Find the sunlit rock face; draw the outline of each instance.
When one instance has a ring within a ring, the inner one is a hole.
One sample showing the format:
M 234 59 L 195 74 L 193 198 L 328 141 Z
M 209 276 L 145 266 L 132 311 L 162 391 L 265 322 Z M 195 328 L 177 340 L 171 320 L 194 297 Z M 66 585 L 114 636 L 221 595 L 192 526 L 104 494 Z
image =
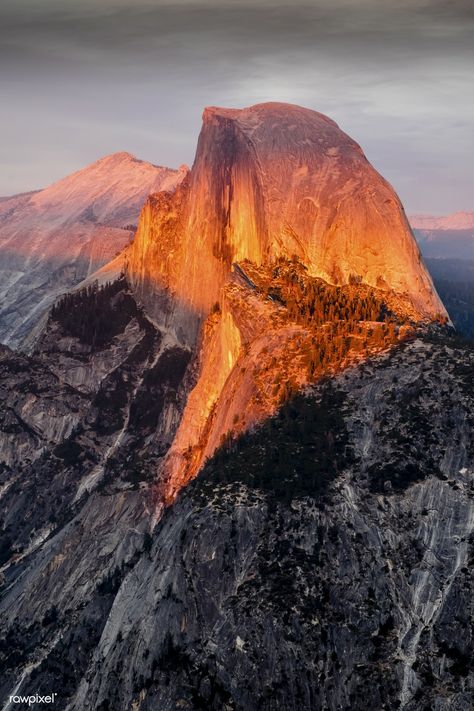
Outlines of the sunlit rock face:
M 370 165 L 359 146 L 324 115 L 293 105 L 270 103 L 239 110 L 212 107 L 205 109 L 193 168 L 176 191 L 150 196 L 142 212 L 135 240 L 128 253 L 128 277 L 137 296 L 160 328 L 170 329 L 185 346 L 198 344 L 197 377 L 165 466 L 166 498 L 172 497 L 197 471 L 228 435 L 242 432 L 272 414 L 280 406 L 285 388 L 302 388 L 309 382 L 308 362 L 301 353 L 314 350 L 314 332 L 282 314 L 280 304 L 256 294 L 248 275 L 254 267 L 275 265 L 282 258 L 298 263 L 309 277 L 319 277 L 334 285 L 362 283 L 397 300 L 396 309 L 412 321 L 434 320 L 447 315 L 423 264 L 400 201 L 388 183 Z M 272 275 L 267 275 L 267 288 L 271 287 Z
M 0 199 L 0 341 L 16 348 L 38 328 L 54 299 L 109 261 L 130 242 L 144 201 L 151 192 L 174 188 L 184 175 L 186 170 L 175 171 L 138 160 L 128 153 L 117 153 L 106 157 L 38 192 Z
M 166 286 L 196 316 L 207 313 L 219 296 L 220 290 L 233 263 L 246 259 L 258 264 L 271 262 L 279 256 L 297 256 L 310 272 L 335 284 L 347 283 L 352 275 L 373 286 L 403 294 L 411 301 L 418 317 L 428 319 L 445 312 L 426 270 L 399 200 L 391 187 L 372 167 L 357 144 L 339 129 L 333 121 L 317 112 L 288 104 L 270 103 L 239 110 L 212 107 L 205 109 L 194 165 L 182 190 L 171 196 L 152 197 L 143 212 L 129 263 L 130 277 L 138 293 L 158 318 L 161 312 L 159 303 L 151 294 Z
M 249 287 L 245 271 L 240 266 L 223 288 L 220 309 L 209 316 L 204 325 L 199 360 L 199 378 L 189 397 L 177 433 L 165 463 L 165 498 L 168 502 L 198 472 L 202 465 L 223 443 L 228 436 L 236 436 L 275 413 L 284 400 L 286 388 L 300 389 L 310 381 L 309 364 L 305 354 L 312 348 L 311 330 L 291 320 L 283 308 Z
M 302 109 L 272 105 L 239 112 L 208 109 L 194 168 L 178 187 L 149 197 L 134 246 L 90 278 L 102 285 L 73 293 L 56 305 L 32 357 L 0 348 L 0 488 L 0 626 L 6 633 L 0 640 L 0 706 L 13 694 L 32 695 L 59 689 L 61 708 L 78 711 L 209 709 L 214 710 L 393 709 L 451 711 L 470 707 L 474 682 L 472 564 L 474 553 L 472 348 L 436 325 L 412 324 L 445 314 L 421 263 L 397 199 L 351 141 L 327 119 Z M 112 283 L 126 263 L 128 276 Z M 153 525 L 181 488 L 181 495 Z M 386 244 L 373 225 L 385 228 Z M 302 201 L 306 217 L 297 222 Z

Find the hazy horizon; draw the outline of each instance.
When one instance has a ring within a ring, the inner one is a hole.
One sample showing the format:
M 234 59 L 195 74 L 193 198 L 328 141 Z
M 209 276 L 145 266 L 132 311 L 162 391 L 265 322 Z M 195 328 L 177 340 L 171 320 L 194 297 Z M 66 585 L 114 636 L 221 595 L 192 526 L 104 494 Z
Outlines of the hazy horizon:
M 241 107 L 264 101 L 282 101 L 303 105 L 329 115 L 361 145 L 369 160 L 396 189 L 408 213 L 440 215 L 472 209 L 474 145 L 471 135 L 474 115 L 472 30 L 474 26 L 474 8 L 465 0 L 456 0 L 447 5 L 439 0 L 382 0 L 297 2 L 291 5 L 266 1 L 228 0 L 220 3 L 201 0 L 139 0 L 131 6 L 124 0 L 85 1 L 79 6 L 71 1 L 45 0 L 39 5 L 32 0 L 6 0 L 0 9 L 0 24 L 2 172 L 0 179 L 0 196 L 39 189 L 112 152 L 126 151 L 143 160 L 171 167 L 192 163 L 204 105 Z

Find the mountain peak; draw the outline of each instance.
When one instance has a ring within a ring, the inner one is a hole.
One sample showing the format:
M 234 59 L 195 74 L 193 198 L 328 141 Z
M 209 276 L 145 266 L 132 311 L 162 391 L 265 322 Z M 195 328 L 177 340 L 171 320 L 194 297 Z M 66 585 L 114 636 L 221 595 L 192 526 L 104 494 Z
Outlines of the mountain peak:
M 447 316 L 423 263 L 397 195 L 368 162 L 358 145 L 325 116 L 301 107 L 271 103 L 242 109 L 206 108 L 192 171 L 173 194 L 152 195 L 145 205 L 129 256 L 127 275 L 133 290 L 155 324 L 188 349 L 199 347 L 200 359 L 195 388 L 190 392 L 175 439 L 164 465 L 167 499 L 195 473 L 229 433 L 242 432 L 273 412 L 286 393 L 305 386 L 317 371 L 318 352 L 330 322 L 346 322 L 346 345 L 349 323 L 362 305 L 372 298 L 384 305 L 365 315 L 366 325 L 386 313 L 401 313 L 404 328 L 408 321 L 443 321 Z M 327 305 L 318 334 L 302 325 L 297 304 L 311 316 L 320 306 L 326 292 Z M 355 334 L 354 351 L 366 340 L 361 333 Z M 347 294 L 354 293 L 354 306 L 348 309 Z M 336 303 L 345 305 L 335 314 Z
M 71 213 L 80 214 L 92 201 L 95 206 L 95 216 L 100 221 L 107 219 L 110 212 L 117 203 L 133 202 L 135 211 L 138 191 L 143 202 L 150 193 L 158 190 L 174 188 L 182 178 L 181 172 L 138 159 L 130 153 L 124 151 L 107 155 L 56 182 L 35 194 L 32 201 L 38 208 L 55 203 L 61 204 L 69 220 Z
M 86 172 L 95 171 L 99 169 L 106 168 L 109 170 L 123 170 L 138 169 L 140 166 L 145 169 L 156 170 L 173 171 L 175 170 L 160 165 L 154 164 L 146 160 L 138 158 L 133 154 L 127 151 L 119 151 L 105 155 L 68 176 L 66 179 Z
M 105 155 L 90 165 L 101 164 L 115 164 L 135 162 L 144 163 L 148 163 L 148 161 L 143 161 L 139 159 L 135 156 L 129 152 L 125 151 L 118 151 L 113 153 Z
M 157 200 L 145 208 L 131 255 L 131 279 L 154 311 L 158 302 L 152 296 L 154 282 L 168 287 L 192 311 L 204 315 L 213 306 L 234 263 L 247 259 L 256 264 L 272 263 L 280 257 L 297 257 L 312 276 L 318 276 L 333 284 L 345 284 L 355 277 L 371 286 L 395 292 L 410 300 L 419 316 L 430 318 L 445 312 L 425 268 L 399 199 L 391 187 L 368 162 L 360 147 L 329 118 L 313 110 L 290 104 L 272 102 L 239 109 L 210 106 L 205 109 L 194 164 L 185 187 L 170 200 Z
M 167 170 L 175 170 L 159 165 L 155 164 L 143 159 L 138 158 L 132 153 L 125 151 L 118 151 L 104 156 L 88 166 L 86 166 L 85 170 L 99 164 L 102 165 L 114 166 L 118 167 L 123 166 L 129 167 L 131 163 L 144 166 L 149 166 L 156 169 Z
M 149 194 L 164 190 L 172 190 L 183 180 L 185 173 L 139 160 L 127 152 L 118 152 L 104 157 L 43 189 L 29 195 L 15 196 L 0 203 L 1 224 L 0 235 L 0 260 L 8 266 L 2 273 L 2 303 L 0 307 L 0 340 L 16 347 L 30 328 L 38 324 L 55 297 L 100 267 L 128 244 L 142 206 Z

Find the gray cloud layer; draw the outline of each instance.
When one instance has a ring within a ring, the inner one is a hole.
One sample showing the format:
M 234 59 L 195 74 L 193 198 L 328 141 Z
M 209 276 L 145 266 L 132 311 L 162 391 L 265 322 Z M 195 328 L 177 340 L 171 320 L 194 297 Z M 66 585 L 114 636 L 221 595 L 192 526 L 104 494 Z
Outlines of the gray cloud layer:
M 370 160 L 393 183 L 410 211 L 446 212 L 473 206 L 471 167 L 474 157 L 473 41 L 474 11 L 471 3 L 422 0 L 318 0 L 313 3 L 224 0 L 220 2 L 129 0 L 62 0 L 4 0 L 0 9 L 0 110 L 1 154 L 0 195 L 39 187 L 107 153 L 124 149 L 157 163 L 173 165 L 192 161 L 204 104 L 242 106 L 265 100 L 293 101 L 329 114 L 363 146 Z

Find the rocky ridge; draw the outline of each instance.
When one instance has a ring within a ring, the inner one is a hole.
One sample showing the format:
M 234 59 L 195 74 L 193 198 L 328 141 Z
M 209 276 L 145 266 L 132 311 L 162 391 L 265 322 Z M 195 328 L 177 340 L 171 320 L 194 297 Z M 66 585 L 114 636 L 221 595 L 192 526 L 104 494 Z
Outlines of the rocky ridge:
M 297 260 L 289 261 L 281 258 L 272 268 L 258 267 L 248 261 L 236 265 L 222 292 L 221 305 L 215 308 L 205 323 L 198 359 L 198 375 L 196 385 L 189 394 L 176 436 L 160 471 L 159 479 L 166 482 L 165 499 L 170 500 L 226 439 L 235 437 L 274 414 L 291 395 L 323 376 L 337 372 L 347 366 L 413 335 L 414 329 L 409 325 L 411 313 L 404 310 L 404 302 L 388 297 L 386 293 L 357 283 L 336 287 L 310 275 Z
M 414 215 L 409 217 L 410 223 L 414 229 L 427 230 L 455 230 L 474 229 L 474 212 L 460 211 L 447 216 L 438 217 L 427 215 Z
M 445 217 L 413 216 L 410 219 L 416 238 L 425 257 L 439 259 L 461 259 L 474 261 L 474 212 L 460 212 Z

